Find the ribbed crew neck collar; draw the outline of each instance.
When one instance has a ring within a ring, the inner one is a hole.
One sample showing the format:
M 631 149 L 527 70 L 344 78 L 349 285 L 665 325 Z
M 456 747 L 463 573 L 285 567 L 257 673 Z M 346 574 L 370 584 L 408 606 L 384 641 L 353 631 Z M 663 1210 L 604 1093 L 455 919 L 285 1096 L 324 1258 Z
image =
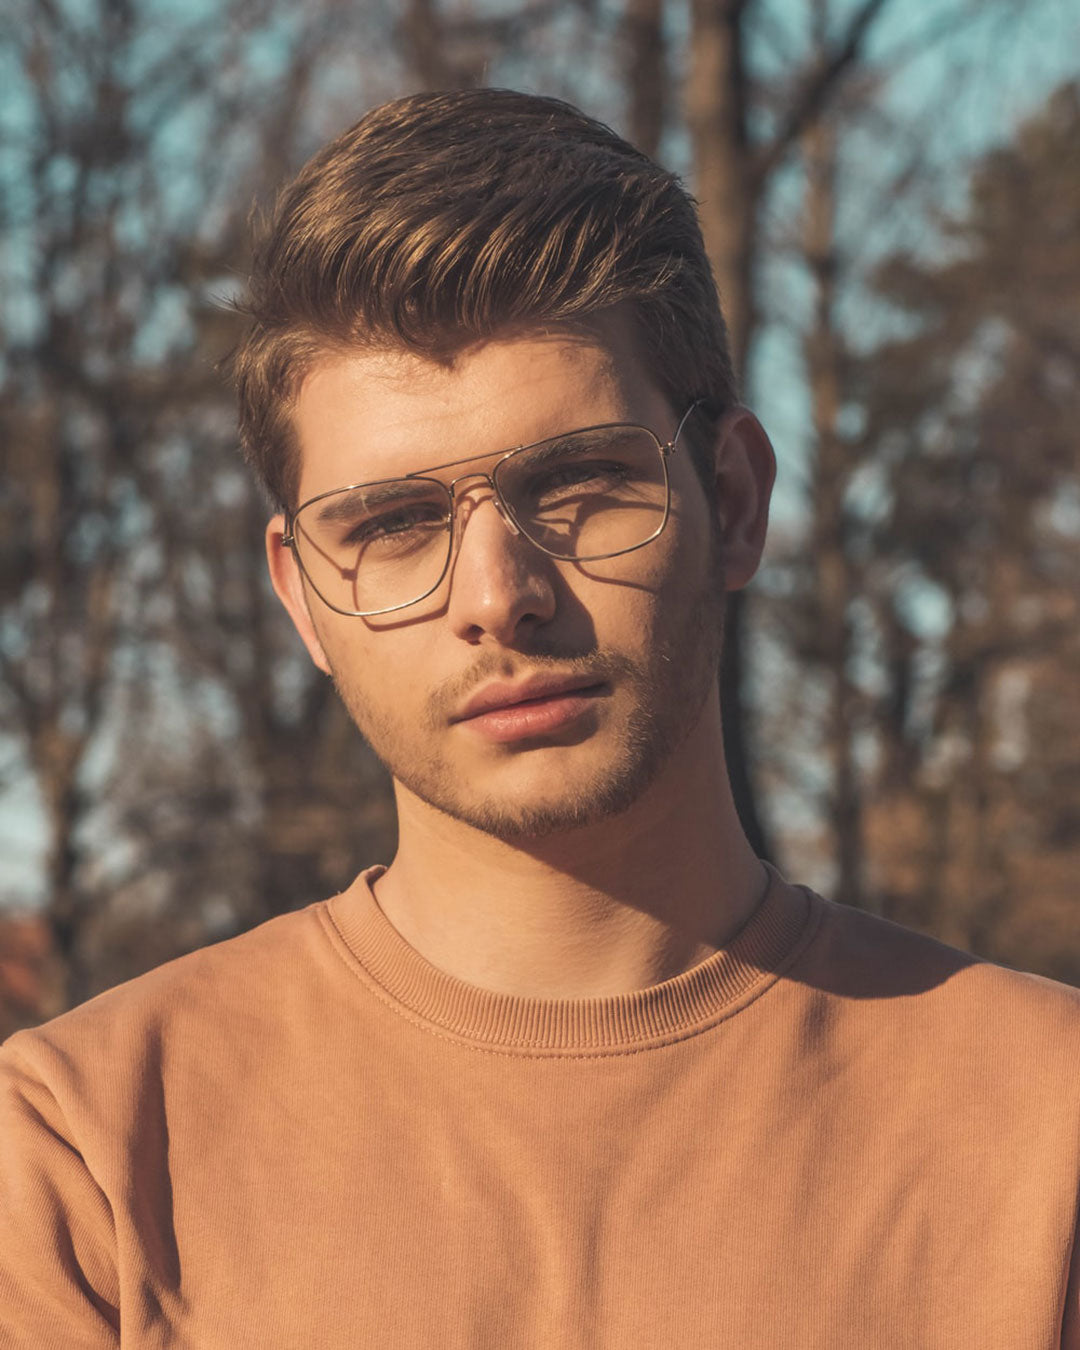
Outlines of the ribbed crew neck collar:
M 327 913 L 335 930 L 358 964 L 358 974 L 399 1013 L 442 1034 L 509 1053 L 558 1055 L 619 1053 L 680 1040 L 703 1031 L 758 997 L 806 945 L 817 926 L 820 904 L 811 892 L 790 885 L 770 866 L 766 894 L 728 945 L 691 969 L 657 985 L 624 994 L 573 999 L 549 999 L 510 995 L 480 988 L 441 971 L 405 942 L 375 901 L 372 884 L 385 869 L 379 865 L 362 872 L 350 888 L 327 903 Z

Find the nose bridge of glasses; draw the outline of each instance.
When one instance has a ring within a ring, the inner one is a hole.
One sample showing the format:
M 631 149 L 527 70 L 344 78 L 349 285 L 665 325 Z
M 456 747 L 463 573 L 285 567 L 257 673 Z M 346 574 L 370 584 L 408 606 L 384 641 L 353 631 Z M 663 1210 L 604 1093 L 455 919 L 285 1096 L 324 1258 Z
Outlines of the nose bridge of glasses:
M 515 536 L 520 534 L 520 529 L 510 515 L 503 501 L 499 490 L 491 473 L 487 473 L 480 471 L 474 471 L 456 477 L 449 482 L 448 488 L 455 510 L 459 501 L 457 490 L 459 483 L 466 482 L 472 479 L 478 479 L 487 485 L 490 490 L 492 503 L 509 531 Z

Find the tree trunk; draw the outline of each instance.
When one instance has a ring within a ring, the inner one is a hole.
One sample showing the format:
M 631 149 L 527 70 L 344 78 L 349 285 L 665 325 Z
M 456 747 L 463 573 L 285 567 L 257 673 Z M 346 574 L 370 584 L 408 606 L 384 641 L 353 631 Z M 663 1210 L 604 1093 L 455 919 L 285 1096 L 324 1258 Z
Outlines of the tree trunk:
M 666 99 L 668 79 L 663 18 L 664 0 L 628 0 L 623 20 L 623 38 L 626 55 L 627 121 L 629 138 L 635 146 L 654 159 L 658 157 L 666 116 Z
M 824 662 L 831 685 L 826 737 L 832 768 L 829 811 L 837 873 L 834 896 L 843 903 L 867 908 L 863 877 L 863 824 L 858 772 L 854 756 L 854 712 L 858 696 L 850 677 L 853 637 L 850 612 L 855 589 L 846 535 L 845 497 L 850 468 L 837 424 L 840 401 L 840 345 L 835 316 L 835 134 L 827 122 L 818 120 L 804 135 L 806 178 L 806 211 L 804 225 L 804 253 L 814 289 L 814 321 L 803 340 L 816 445 L 811 477 L 812 561 L 817 573 L 817 611 L 820 628 L 815 640 L 816 656 Z
M 755 234 L 752 227 L 759 206 L 747 133 L 746 76 L 744 67 L 741 0 L 692 0 L 691 58 L 686 86 L 685 111 L 691 138 L 694 172 L 694 183 L 705 244 L 714 271 L 727 324 L 734 368 L 740 381 L 745 377 L 747 356 L 757 322 L 753 294 Z
M 691 60 L 686 87 L 685 112 L 691 135 L 695 190 L 706 248 L 716 277 L 727 324 L 734 368 L 740 385 L 745 376 L 746 361 L 757 320 L 753 294 L 755 236 L 752 225 L 759 203 L 753 180 L 748 139 L 741 0 L 692 0 Z M 720 682 L 726 759 L 736 805 L 749 841 L 759 856 L 768 857 L 771 851 L 752 780 L 744 689 L 745 669 L 745 598 L 741 592 L 729 596 Z

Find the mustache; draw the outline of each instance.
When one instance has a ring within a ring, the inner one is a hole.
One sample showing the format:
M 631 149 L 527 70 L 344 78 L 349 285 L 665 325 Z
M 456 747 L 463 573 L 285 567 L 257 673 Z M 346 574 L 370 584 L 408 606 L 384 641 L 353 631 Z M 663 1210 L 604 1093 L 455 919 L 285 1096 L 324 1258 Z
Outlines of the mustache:
M 588 678 L 598 683 L 639 674 L 636 665 L 624 655 L 595 649 L 587 653 L 560 648 L 532 649 L 519 654 L 493 651 L 480 656 L 468 670 L 440 685 L 429 697 L 426 720 L 433 730 L 446 724 L 460 704 L 478 688 L 494 679 L 510 681 L 518 680 L 537 673 L 545 673 L 574 678 Z

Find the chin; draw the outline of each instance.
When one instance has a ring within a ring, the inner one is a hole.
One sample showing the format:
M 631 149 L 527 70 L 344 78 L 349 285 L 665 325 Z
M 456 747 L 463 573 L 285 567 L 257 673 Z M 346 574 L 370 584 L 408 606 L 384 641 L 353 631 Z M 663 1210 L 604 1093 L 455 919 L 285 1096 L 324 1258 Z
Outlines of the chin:
M 503 801 L 464 804 L 450 803 L 445 804 L 431 803 L 443 812 L 485 834 L 509 843 L 518 843 L 543 839 L 589 827 L 628 808 L 632 803 L 621 806 L 592 798 L 587 800 L 561 800 L 517 805 Z
M 503 791 L 483 796 L 467 794 L 448 785 L 402 780 L 409 791 L 439 811 L 492 837 L 513 843 L 545 838 L 589 827 L 626 813 L 641 797 L 660 772 L 664 761 L 637 756 L 601 772 L 581 773 L 576 784 L 568 766 L 539 761 L 529 783 L 506 784 Z M 558 783 L 558 793 L 552 793 L 552 780 Z

